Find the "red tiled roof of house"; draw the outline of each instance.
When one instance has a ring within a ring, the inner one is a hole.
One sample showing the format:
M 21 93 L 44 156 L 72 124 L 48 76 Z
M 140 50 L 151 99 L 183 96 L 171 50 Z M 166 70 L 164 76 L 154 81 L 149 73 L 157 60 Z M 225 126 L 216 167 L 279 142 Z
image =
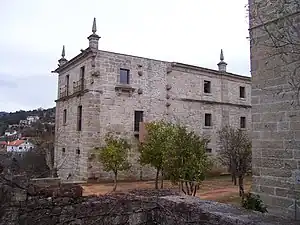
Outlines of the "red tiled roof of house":
M 7 142 L 3 141 L 0 141 L 0 145 L 7 145 Z
M 25 140 L 16 140 L 14 141 L 9 142 L 8 141 L 7 146 L 18 146 L 25 142 Z

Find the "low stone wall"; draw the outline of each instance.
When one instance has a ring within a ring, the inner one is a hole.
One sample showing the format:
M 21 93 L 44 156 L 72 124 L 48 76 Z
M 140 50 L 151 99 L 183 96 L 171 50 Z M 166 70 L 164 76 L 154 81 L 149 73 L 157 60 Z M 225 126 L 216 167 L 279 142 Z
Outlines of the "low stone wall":
M 53 185 L 59 186 L 61 182 L 61 179 L 59 178 L 54 178 L 48 177 L 46 178 L 38 178 L 30 179 L 30 183 L 31 183 L 38 186 L 55 186 Z
M 89 225 L 93 224 L 118 225 L 124 224 L 133 225 L 147 225 L 153 224 L 172 225 L 176 224 L 229 225 L 296 225 L 300 222 L 286 220 L 259 213 L 251 212 L 227 205 L 210 201 L 203 201 L 196 197 L 185 196 L 179 195 L 170 190 L 156 191 L 144 190 L 140 191 L 136 190 L 128 194 L 121 193 L 112 195 L 81 197 L 74 198 L 66 197 L 31 198 L 26 201 L 18 202 L 14 202 L 5 206 L 0 221 L 0 225 L 16 225 L 23 224 L 48 225 L 52 224 L 77 225 Z

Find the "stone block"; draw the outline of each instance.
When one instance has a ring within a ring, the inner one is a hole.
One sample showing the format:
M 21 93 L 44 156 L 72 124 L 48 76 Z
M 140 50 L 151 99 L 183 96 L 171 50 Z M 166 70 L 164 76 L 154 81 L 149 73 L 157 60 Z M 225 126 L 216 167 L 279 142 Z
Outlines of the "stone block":
M 294 187 L 294 183 L 290 180 L 292 179 L 283 178 L 279 178 L 270 176 L 264 176 L 260 175 L 262 176 L 253 176 L 253 184 L 256 185 L 268 186 L 272 187 L 285 188 L 292 188 Z
M 273 187 L 266 186 L 260 185 L 260 192 L 265 193 L 263 194 L 275 195 L 275 188 Z
M 261 122 L 261 114 L 252 114 L 252 123 Z
M 260 175 L 263 176 L 271 176 L 280 178 L 281 177 L 287 177 L 287 178 L 292 176 L 292 173 L 290 169 L 286 169 L 280 168 L 281 169 L 269 168 L 260 168 Z
M 273 158 L 282 159 L 293 159 L 293 150 L 282 150 L 284 149 L 279 150 L 270 148 L 266 148 L 261 150 L 262 156 L 263 157 L 269 158 L 269 157 Z
M 267 168 L 284 169 L 289 169 L 294 170 L 292 169 L 297 169 L 297 161 L 295 160 L 275 159 L 277 158 L 262 158 L 262 160 L 261 162 L 263 166 Z

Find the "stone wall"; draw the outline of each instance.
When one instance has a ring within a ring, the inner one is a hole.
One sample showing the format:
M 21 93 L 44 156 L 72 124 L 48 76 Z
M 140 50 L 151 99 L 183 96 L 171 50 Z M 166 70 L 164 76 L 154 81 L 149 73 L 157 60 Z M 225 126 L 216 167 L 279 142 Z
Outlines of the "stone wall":
M 252 79 L 252 120 L 253 130 L 252 134 L 253 144 L 253 191 L 260 195 L 272 212 L 293 216 L 295 216 L 295 200 L 299 199 L 300 187 L 296 183 L 296 171 L 300 169 L 300 152 L 299 145 L 300 141 L 299 124 L 300 120 L 299 89 L 299 72 L 296 68 L 299 64 L 300 59 L 299 48 L 300 39 L 299 32 L 299 14 L 299 1 L 273 1 L 249 0 L 250 10 L 251 63 Z M 290 44 L 286 40 L 294 36 Z M 295 34 L 289 33 L 296 27 Z M 291 44 L 294 40 L 296 45 Z
M 222 224 L 231 225 L 279 225 L 283 224 L 288 225 L 295 225 L 299 223 L 293 221 L 252 212 L 244 210 L 231 206 L 210 201 L 203 201 L 196 197 L 173 195 L 174 193 L 167 191 L 152 192 L 150 191 L 135 191 L 134 194 L 118 194 L 112 195 L 83 197 L 74 199 L 69 197 L 57 198 L 33 198 L 26 201 L 15 202 L 5 206 L 5 209 L 0 216 L 0 225 L 20 225 L 24 224 L 49 225 L 49 224 L 64 225 L 76 224 L 80 225 L 103 224 L 108 225 L 112 224 L 117 225 L 125 224 L 132 225 L 150 225 L 154 224 L 171 225 L 178 224 L 182 225 L 187 224 L 218 225 Z
M 82 94 L 63 99 L 58 99 L 56 109 L 56 132 L 55 161 L 59 175 L 62 179 L 77 180 L 97 179 L 104 180 L 112 180 L 112 174 L 105 172 L 93 156 L 92 151 L 94 147 L 102 146 L 105 134 L 111 131 L 127 138 L 131 143 L 133 148 L 129 155 L 129 159 L 133 166 L 129 172 L 120 173 L 119 178 L 125 180 L 147 180 L 155 178 L 155 171 L 149 167 L 141 167 L 137 162 L 139 155 L 137 151 L 138 139 L 134 131 L 134 111 L 139 110 L 144 111 L 144 122 L 164 119 L 175 122 L 179 122 L 200 134 L 212 138 L 209 147 L 215 155 L 218 149 L 216 137 L 216 131 L 224 125 L 228 124 L 239 126 L 240 117 L 245 115 L 247 123 L 246 129 L 250 129 L 251 120 L 250 111 L 250 99 L 251 91 L 249 78 L 236 75 L 229 73 L 181 64 L 98 50 L 94 52 L 78 58 L 77 63 L 72 58 L 72 63 L 59 73 L 58 84 L 59 89 L 58 98 L 61 90 L 65 88 L 67 74 L 70 78 L 70 90 L 68 94 L 72 95 L 72 82 L 79 80 L 80 67 L 85 66 L 85 86 Z M 120 85 L 120 69 L 126 69 L 130 71 L 129 85 Z M 81 104 L 83 112 L 82 131 L 76 131 L 77 119 L 77 108 Z M 204 79 L 211 81 L 212 94 L 203 94 Z M 206 112 L 212 114 L 212 127 L 204 127 L 204 116 Z M 244 100 L 239 97 L 239 86 L 244 86 L 246 90 L 246 96 Z M 67 122 L 63 125 L 63 118 L 64 110 L 67 110 Z

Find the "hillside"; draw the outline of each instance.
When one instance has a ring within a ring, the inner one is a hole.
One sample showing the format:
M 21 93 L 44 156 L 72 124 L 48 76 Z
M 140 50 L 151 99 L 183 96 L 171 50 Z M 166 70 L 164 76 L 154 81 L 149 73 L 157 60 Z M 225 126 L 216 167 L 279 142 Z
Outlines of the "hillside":
M 27 111 L 19 110 L 21 111 L 14 112 L 12 113 L 0 112 L 0 136 L 3 135 L 4 131 L 8 128 L 8 125 L 19 124 L 20 120 L 24 120 L 29 116 L 39 116 L 41 122 L 54 122 L 55 120 L 55 107 L 47 109 L 38 109 Z

